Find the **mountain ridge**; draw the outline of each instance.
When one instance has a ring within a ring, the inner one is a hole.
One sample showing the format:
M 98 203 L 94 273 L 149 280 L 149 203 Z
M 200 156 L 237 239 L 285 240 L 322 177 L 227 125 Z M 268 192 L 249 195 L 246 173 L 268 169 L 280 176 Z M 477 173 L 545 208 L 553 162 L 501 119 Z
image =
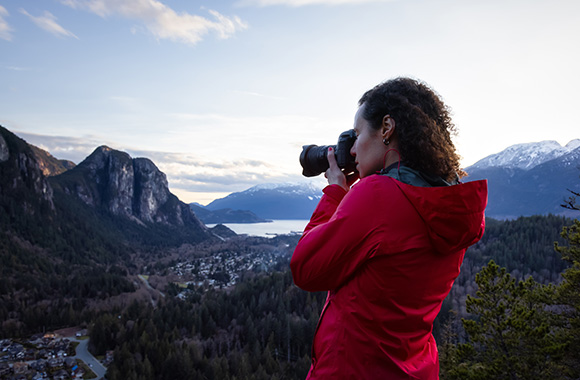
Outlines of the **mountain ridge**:
M 546 162 L 560 157 L 567 154 L 580 147 L 580 139 L 573 139 L 564 146 L 561 146 L 557 141 L 551 140 L 536 142 L 516 144 L 509 147 L 497 153 L 488 156 L 478 161 L 466 169 L 473 168 L 482 169 L 490 167 L 502 167 L 517 168 L 527 170 Z
M 207 209 L 213 211 L 221 209 L 248 210 L 252 212 L 261 218 L 270 219 L 309 219 L 319 200 L 322 196 L 322 188 L 317 187 L 311 183 L 294 184 L 286 183 L 280 184 L 263 184 L 254 186 L 244 191 L 233 193 L 223 198 L 214 200 L 206 206 Z
M 486 215 L 498 219 L 512 219 L 522 216 L 553 214 L 558 215 L 571 216 L 570 212 L 560 206 L 570 194 L 566 190 L 580 191 L 579 171 L 580 163 L 580 139 L 574 139 L 563 147 L 559 143 L 551 140 L 513 145 L 498 153 L 486 157 L 465 169 L 469 175 L 462 180 L 466 182 L 481 179 L 488 179 L 489 199 Z M 230 208 L 236 210 L 249 210 L 262 218 L 281 219 L 309 219 L 322 194 L 321 189 L 312 183 L 307 185 L 289 184 L 261 184 L 216 200 L 207 205 L 208 209 Z M 276 204 L 284 204 L 284 208 L 292 208 L 292 218 L 283 209 L 276 209 Z
M 504 158 L 489 166 L 490 159 L 486 166 L 475 164 L 465 169 L 469 175 L 463 180 L 468 181 L 480 179 L 488 179 L 488 206 L 486 210 L 486 215 L 498 219 L 512 219 L 522 216 L 553 214 L 567 216 L 574 216 L 571 212 L 560 206 L 571 194 L 567 190 L 580 191 L 580 140 L 576 139 L 567 144 L 568 149 L 547 149 L 540 143 L 519 144 L 507 148 L 494 156 Z M 526 163 L 526 156 L 543 151 L 545 156 L 535 155 Z M 530 165 L 531 161 L 538 162 L 534 165 Z M 509 156 L 512 160 L 505 160 Z

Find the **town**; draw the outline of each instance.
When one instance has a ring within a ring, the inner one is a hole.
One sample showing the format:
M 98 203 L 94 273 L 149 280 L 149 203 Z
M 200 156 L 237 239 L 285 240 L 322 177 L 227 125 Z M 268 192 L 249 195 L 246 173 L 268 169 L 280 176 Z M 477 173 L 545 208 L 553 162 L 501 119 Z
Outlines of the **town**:
M 169 272 L 177 277 L 182 287 L 193 286 L 200 287 L 227 288 L 235 285 L 239 280 L 242 274 L 248 272 L 267 272 L 281 265 L 287 265 L 293 249 L 300 236 L 291 235 L 279 235 L 274 238 L 257 238 L 247 237 L 242 240 L 238 239 L 237 242 L 243 241 L 246 243 L 222 247 L 218 250 L 186 258 L 173 263 L 169 268 Z
M 8 339 L 0 340 L 0 379 L 13 380 L 31 380 L 50 379 L 56 380 L 75 379 L 89 379 L 98 377 L 91 369 L 92 363 L 86 363 L 77 352 L 77 348 L 84 340 L 86 348 L 87 339 L 86 330 L 78 330 L 74 337 L 64 337 L 56 333 L 35 334 L 27 340 L 17 339 Z M 112 361 L 112 350 L 102 361 L 104 367 Z

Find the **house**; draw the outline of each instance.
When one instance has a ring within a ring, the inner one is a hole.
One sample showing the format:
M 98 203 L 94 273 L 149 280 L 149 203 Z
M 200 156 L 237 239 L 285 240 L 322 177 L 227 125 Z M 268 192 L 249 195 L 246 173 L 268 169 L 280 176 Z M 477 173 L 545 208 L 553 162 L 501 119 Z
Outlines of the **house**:
M 76 366 L 76 359 L 75 359 L 71 357 L 66 357 L 64 361 L 65 365 L 70 368 Z
M 7 347 L 6 346 L 6 351 L 11 358 L 14 359 L 23 359 L 25 355 L 24 348 L 21 344 L 15 343 L 11 345 Z
M 112 363 L 114 358 L 114 351 L 110 350 L 108 351 L 106 351 L 106 356 L 104 361 L 105 365 L 108 365 Z
M 38 351 L 37 355 L 39 358 L 43 358 L 46 359 L 50 357 L 49 351 L 44 348 L 43 348 Z
M 37 346 L 40 344 L 43 344 L 43 334 L 35 334 L 34 336 L 33 334 L 29 340 L 29 344 L 30 343 Z
M 58 368 L 62 366 L 64 361 L 63 360 L 62 358 L 52 358 L 48 360 L 48 364 L 49 368 L 54 369 Z
M 47 360 L 45 359 L 39 359 L 31 362 L 30 365 L 31 368 L 37 371 L 43 371 L 47 368 L 48 364 Z
M 36 351 L 35 349 L 29 348 L 24 351 L 24 359 L 28 361 L 34 360 L 35 359 Z
M 69 379 L 69 375 L 64 369 L 60 369 L 62 370 L 58 370 L 53 376 L 53 379 L 56 380 L 65 380 Z
M 28 369 L 29 367 L 28 363 L 24 362 L 17 362 L 13 363 L 13 370 L 15 374 L 21 374 L 25 373 Z
M 5 362 L 0 362 L 0 376 L 4 376 L 10 373 L 11 369 L 9 364 Z
M 74 378 L 78 379 L 82 379 L 85 374 L 85 370 L 81 367 L 80 367 L 73 373 Z

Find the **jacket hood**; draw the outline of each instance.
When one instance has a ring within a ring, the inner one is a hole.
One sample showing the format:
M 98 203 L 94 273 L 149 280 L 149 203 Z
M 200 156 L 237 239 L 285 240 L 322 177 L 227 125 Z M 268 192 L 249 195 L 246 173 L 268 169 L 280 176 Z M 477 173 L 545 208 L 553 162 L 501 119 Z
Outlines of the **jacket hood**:
M 487 180 L 483 180 L 446 186 L 428 187 L 430 184 L 421 183 L 424 176 L 420 178 L 413 176 L 413 170 L 404 170 L 405 174 L 401 179 L 399 176 L 391 175 L 392 171 L 386 174 L 394 179 L 396 184 L 417 211 L 427 226 L 432 244 L 435 250 L 441 253 L 451 253 L 464 249 L 477 242 L 482 237 L 485 227 L 485 208 L 487 204 Z M 408 179 L 407 183 L 401 182 L 402 179 Z

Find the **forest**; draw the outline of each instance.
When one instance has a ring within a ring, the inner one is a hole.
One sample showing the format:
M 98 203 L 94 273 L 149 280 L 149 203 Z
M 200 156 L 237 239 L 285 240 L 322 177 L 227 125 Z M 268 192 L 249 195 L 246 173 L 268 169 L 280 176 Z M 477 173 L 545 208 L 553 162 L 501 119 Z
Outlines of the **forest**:
M 442 379 L 577 379 L 580 373 L 578 329 L 580 325 L 578 300 L 580 253 L 580 222 L 554 216 L 540 216 L 501 222 L 489 220 L 486 237 L 467 252 L 469 271 L 456 285 L 437 321 L 434 332 L 439 347 Z M 170 298 L 156 308 L 144 303 L 133 302 L 124 312 L 100 314 L 90 327 L 92 349 L 97 354 L 103 354 L 108 350 L 114 350 L 115 359 L 108 370 L 108 379 L 304 379 L 309 368 L 311 342 L 326 294 L 304 292 L 293 285 L 291 275 L 285 263 L 280 262 L 277 271 L 262 274 L 246 273 L 235 287 L 226 291 L 193 287 L 185 300 Z
M 91 350 L 98 356 L 113 350 L 115 359 L 108 368 L 107 379 L 304 379 L 310 366 L 311 343 L 326 294 L 304 292 L 293 284 L 288 264 L 298 236 L 269 239 L 235 237 L 210 240 L 200 243 L 179 238 L 185 231 L 128 224 L 125 220 L 86 206 L 56 189 L 53 197 L 39 197 L 38 192 L 24 190 L 41 183 L 42 176 L 24 177 L 22 186 L 13 187 L 9 178 L 18 178 L 22 170 L 5 164 L 0 179 L 0 313 L 0 338 L 17 338 L 70 326 L 89 328 Z M 439 347 L 442 379 L 580 379 L 579 351 L 580 228 L 579 221 L 547 214 L 504 221 L 487 219 L 484 237 L 467 251 L 461 271 L 435 322 L 433 332 Z M 248 259 L 273 251 L 279 252 L 270 266 L 238 266 L 236 285 L 215 287 L 205 282 L 190 284 L 187 292 L 169 276 L 172 265 L 193 258 L 199 261 L 215 252 L 220 265 L 231 259 L 251 254 Z M 137 273 L 164 279 L 153 286 L 167 296 L 155 299 L 137 296 L 143 291 Z M 23 151 L 27 149 L 23 142 L 15 141 Z
M 78 264 L 56 265 L 41 252 L 31 256 L 13 239 L 0 239 L 3 273 L 25 268 L 34 268 L 0 282 L 0 316 L 2 337 L 15 337 L 67 326 L 88 326 L 90 334 L 91 349 L 97 356 L 113 350 L 115 359 L 108 369 L 108 379 L 304 379 L 309 368 L 311 343 L 326 293 L 307 293 L 294 286 L 288 267 L 292 246 L 298 239 L 286 237 L 282 240 L 290 253 L 280 256 L 270 271 L 245 271 L 235 286 L 221 289 L 206 285 L 190 285 L 184 298 L 175 297 L 181 288 L 170 282 L 163 291 L 168 295 L 154 306 L 147 300 L 136 299 L 125 305 L 114 305 L 108 308 L 88 307 L 96 301 L 134 292 L 135 284 L 127 279 L 130 268 L 123 264 L 123 255 L 116 256 L 105 268 Z M 567 354 L 579 352 L 579 303 L 580 223 L 557 215 L 527 217 L 505 221 L 488 219 L 486 231 L 481 241 L 468 249 L 461 272 L 435 323 L 433 332 L 439 347 L 442 379 L 568 379 L 580 377 L 580 364 L 576 356 Z M 167 265 L 150 265 L 151 270 L 163 273 L 167 271 Z M 93 252 L 111 252 L 100 248 L 94 240 Z M 237 240 L 235 249 L 250 249 Z M 161 258 L 151 253 L 150 259 L 159 264 Z M 232 249 L 227 243 L 222 242 L 223 249 Z M 260 242 L 254 238 L 247 241 L 255 244 Z

